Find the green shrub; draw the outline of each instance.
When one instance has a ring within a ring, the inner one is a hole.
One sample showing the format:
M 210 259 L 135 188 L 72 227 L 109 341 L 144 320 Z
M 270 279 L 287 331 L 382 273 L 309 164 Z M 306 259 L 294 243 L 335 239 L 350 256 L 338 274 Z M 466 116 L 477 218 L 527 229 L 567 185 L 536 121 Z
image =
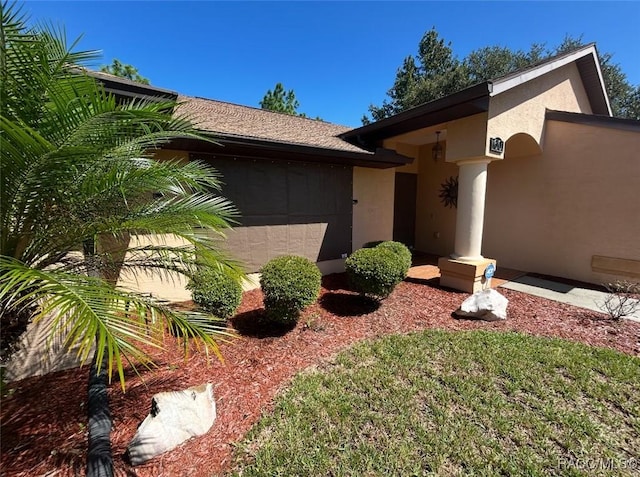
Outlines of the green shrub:
M 378 247 L 374 248 L 364 248 L 356 251 L 344 262 L 349 282 L 353 290 L 361 294 L 371 296 L 379 299 L 387 297 L 404 278 L 405 274 L 403 261 L 401 257 L 386 247 Z
M 187 285 L 187 289 L 191 290 L 193 301 L 205 311 L 219 318 L 227 319 L 233 316 L 236 312 L 241 302 L 242 296 L 242 287 L 238 280 L 230 276 L 219 270 L 212 268 L 203 268 L 191 279 Z
M 403 267 L 404 271 L 403 275 L 403 279 L 406 278 L 408 272 L 411 266 L 412 262 L 412 255 L 409 249 L 403 244 L 399 242 L 393 241 L 386 241 L 378 244 L 375 248 L 382 248 L 387 249 L 399 256 L 402 262 Z
M 381 244 L 385 242 L 386 241 L 378 240 L 377 241 L 373 241 L 367 242 L 361 247 L 363 248 L 374 248 Z
M 319 295 L 321 283 L 321 274 L 317 266 L 307 258 L 296 256 L 282 256 L 272 260 L 262 267 L 260 282 L 264 295 L 264 303 L 267 316 L 273 321 L 285 324 L 291 324 L 297 322 L 301 311 L 316 300 Z

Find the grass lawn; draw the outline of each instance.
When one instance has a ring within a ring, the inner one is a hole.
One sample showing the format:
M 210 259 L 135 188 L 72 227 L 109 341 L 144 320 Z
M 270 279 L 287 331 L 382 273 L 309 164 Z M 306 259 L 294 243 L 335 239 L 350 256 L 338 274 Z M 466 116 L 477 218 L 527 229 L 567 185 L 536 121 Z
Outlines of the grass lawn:
M 338 356 L 331 364 L 300 374 L 277 400 L 273 413 L 263 417 L 237 449 L 235 475 L 303 476 L 515 475 L 637 475 L 640 471 L 640 359 L 617 352 L 556 339 L 538 338 L 512 332 L 469 331 L 456 333 L 433 330 L 410 335 L 398 335 L 360 344 Z

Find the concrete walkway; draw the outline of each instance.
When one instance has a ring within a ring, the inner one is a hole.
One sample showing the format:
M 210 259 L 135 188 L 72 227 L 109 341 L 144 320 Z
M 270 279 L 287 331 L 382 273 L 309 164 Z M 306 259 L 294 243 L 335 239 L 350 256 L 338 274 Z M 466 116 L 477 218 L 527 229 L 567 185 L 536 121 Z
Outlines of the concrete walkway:
M 603 303 L 609 294 L 601 291 L 587 289 L 525 275 L 502 284 L 502 287 L 564 303 L 598 312 L 603 312 L 599 305 Z M 631 315 L 624 318 L 640 321 L 640 305 L 636 311 Z

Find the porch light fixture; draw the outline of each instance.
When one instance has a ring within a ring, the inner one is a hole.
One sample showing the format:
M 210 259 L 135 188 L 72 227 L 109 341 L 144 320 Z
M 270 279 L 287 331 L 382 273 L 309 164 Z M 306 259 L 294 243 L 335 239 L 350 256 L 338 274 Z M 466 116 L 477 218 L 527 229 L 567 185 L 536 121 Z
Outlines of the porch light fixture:
M 433 146 L 432 151 L 432 159 L 436 162 L 443 158 L 443 149 L 441 145 L 439 143 L 439 136 L 441 132 L 440 131 L 436 131 L 436 144 Z

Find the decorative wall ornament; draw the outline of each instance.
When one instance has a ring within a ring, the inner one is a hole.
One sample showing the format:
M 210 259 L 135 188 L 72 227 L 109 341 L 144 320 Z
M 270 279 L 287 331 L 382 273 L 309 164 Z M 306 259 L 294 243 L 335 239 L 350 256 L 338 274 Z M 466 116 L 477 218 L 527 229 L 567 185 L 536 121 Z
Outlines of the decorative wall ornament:
M 441 185 L 439 196 L 441 201 L 445 207 L 457 208 L 458 186 L 458 176 L 452 176 L 447 179 Z

